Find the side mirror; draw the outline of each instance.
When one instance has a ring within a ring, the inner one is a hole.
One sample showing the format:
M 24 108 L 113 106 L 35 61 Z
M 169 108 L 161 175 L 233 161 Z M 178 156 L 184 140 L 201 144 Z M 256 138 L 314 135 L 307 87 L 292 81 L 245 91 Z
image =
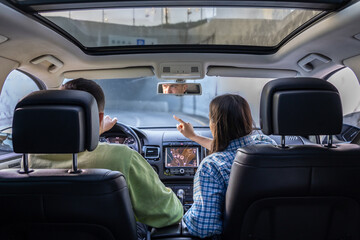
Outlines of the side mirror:
M 186 95 L 201 95 L 202 93 L 201 83 L 184 83 L 164 82 L 160 82 L 162 83 L 158 83 L 157 89 L 157 93 L 160 94 L 171 94 L 179 96 Z

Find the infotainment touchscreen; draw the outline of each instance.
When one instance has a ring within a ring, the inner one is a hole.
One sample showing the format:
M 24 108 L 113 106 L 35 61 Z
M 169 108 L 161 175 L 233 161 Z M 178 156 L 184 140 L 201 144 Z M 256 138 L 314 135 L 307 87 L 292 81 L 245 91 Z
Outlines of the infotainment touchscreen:
M 165 147 L 166 153 L 165 162 L 165 166 L 169 168 L 174 167 L 197 167 L 199 164 L 199 148 L 197 147 L 167 147 L 166 149 Z

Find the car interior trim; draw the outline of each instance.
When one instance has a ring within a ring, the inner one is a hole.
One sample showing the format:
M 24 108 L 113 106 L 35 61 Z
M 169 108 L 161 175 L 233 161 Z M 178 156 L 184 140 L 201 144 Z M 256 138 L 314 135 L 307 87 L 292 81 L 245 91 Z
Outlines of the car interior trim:
M 271 69 L 249 68 L 230 67 L 220 66 L 209 66 L 207 70 L 207 76 L 213 76 L 232 77 L 236 77 L 240 76 L 252 78 L 267 78 L 271 75 L 271 78 L 290 77 L 295 77 L 298 73 L 295 71 L 291 70 Z
M 81 9 L 85 7 L 88 9 L 103 7 L 107 8 L 112 7 L 129 7 L 134 6 L 134 1 L 114 1 L 100 2 L 86 0 L 72 1 L 39 1 L 15 1 L 17 6 L 26 10 L 27 11 L 32 11 L 36 12 L 43 11 L 70 10 L 68 9 Z M 325 10 L 332 10 L 344 5 L 349 1 L 345 0 L 333 0 L 303 1 L 297 1 L 299 0 L 292 1 L 286 0 L 288 1 L 211 1 L 211 6 L 237 6 L 276 7 L 280 7 L 303 8 Z M 151 6 L 149 7 L 174 6 L 209 6 L 209 2 L 186 0 L 188 1 L 149 1 L 151 2 L 143 1 L 136 1 L 136 7 L 144 7 Z
M 148 67 L 144 66 L 146 67 L 133 67 L 114 69 L 101 69 L 91 70 L 69 71 L 63 73 L 64 77 L 70 79 L 80 78 L 80 77 L 88 79 L 105 79 L 126 78 L 137 78 L 150 76 L 154 76 L 154 71 L 152 67 Z

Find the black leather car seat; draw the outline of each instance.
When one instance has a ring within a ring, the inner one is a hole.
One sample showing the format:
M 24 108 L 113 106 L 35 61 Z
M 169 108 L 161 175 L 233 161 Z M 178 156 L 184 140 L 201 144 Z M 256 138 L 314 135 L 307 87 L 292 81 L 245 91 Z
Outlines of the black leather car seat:
M 224 227 L 223 233 L 224 239 L 257 239 L 261 240 L 318 239 L 360 239 L 360 206 L 360 146 L 353 144 L 330 145 L 323 146 L 318 144 L 289 146 L 283 141 L 282 146 L 262 145 L 254 145 L 238 149 L 235 161 L 232 166 L 229 183 L 226 195 Z M 324 80 L 312 78 L 286 78 L 272 81 L 265 85 L 261 98 L 260 116 L 262 129 L 265 134 L 286 135 L 332 135 L 337 134 L 341 131 L 342 123 L 342 111 L 340 99 L 338 92 L 334 86 Z
M 13 124 L 13 144 L 15 152 L 24 154 L 23 170 L 9 169 L 0 171 L 0 239 L 97 239 L 121 239 L 136 240 L 136 224 L 125 179 L 121 172 L 102 169 L 77 169 L 76 154 L 86 150 L 91 151 L 95 149 L 99 140 L 99 118 L 96 101 L 93 96 L 84 91 L 68 90 L 58 90 L 54 91 L 40 91 L 30 94 L 18 103 L 15 110 Z M 28 153 L 74 153 L 74 160 L 73 169 L 28 169 L 26 157 Z

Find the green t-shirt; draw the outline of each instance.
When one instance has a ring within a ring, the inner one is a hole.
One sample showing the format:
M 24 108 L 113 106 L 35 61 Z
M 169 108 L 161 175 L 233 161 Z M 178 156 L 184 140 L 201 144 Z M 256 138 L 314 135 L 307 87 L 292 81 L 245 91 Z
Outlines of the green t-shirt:
M 78 167 L 83 169 L 94 168 L 111 169 L 109 170 L 119 171 L 124 174 L 127 183 L 135 217 L 138 221 L 153 227 L 162 227 L 174 224 L 181 220 L 183 213 L 182 205 L 174 193 L 161 182 L 156 173 L 144 158 L 140 154 L 124 145 L 115 144 L 99 143 L 96 149 L 90 152 L 86 151 L 78 154 Z M 46 168 L 71 169 L 72 163 L 72 154 L 35 154 L 29 156 L 29 166 L 35 169 Z

